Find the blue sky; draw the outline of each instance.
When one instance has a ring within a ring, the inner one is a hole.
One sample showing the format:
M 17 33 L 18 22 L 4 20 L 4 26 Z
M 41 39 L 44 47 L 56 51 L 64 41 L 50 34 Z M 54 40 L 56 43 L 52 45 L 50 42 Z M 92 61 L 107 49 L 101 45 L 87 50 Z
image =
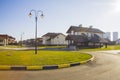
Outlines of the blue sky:
M 31 9 L 40 10 L 42 10 L 44 14 L 45 15 L 43 19 L 39 18 L 38 21 L 38 37 L 40 37 L 48 32 L 60 32 L 66 34 L 66 32 L 71 25 L 73 25 L 77 26 L 81 24 L 86 27 L 88 27 L 91 25 L 96 28 L 98 28 L 104 31 L 105 32 L 112 32 L 116 31 L 119 32 L 120 28 L 120 0 L 0 0 L 0 34 L 6 34 L 10 35 L 14 37 L 18 40 L 20 40 L 20 37 L 22 33 L 24 33 L 23 38 L 23 39 L 34 38 L 35 30 L 35 21 L 34 19 L 35 17 L 33 12 L 33 16 L 30 18 L 28 15 Z

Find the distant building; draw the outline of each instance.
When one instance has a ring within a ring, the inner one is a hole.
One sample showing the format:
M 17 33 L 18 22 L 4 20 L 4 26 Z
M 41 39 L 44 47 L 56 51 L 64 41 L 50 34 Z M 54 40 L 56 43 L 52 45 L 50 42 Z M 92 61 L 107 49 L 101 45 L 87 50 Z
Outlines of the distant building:
M 104 34 L 104 38 L 109 39 L 111 42 L 111 32 L 107 32 Z
M 23 44 L 26 46 L 35 46 L 35 39 L 33 38 L 25 40 L 23 40 L 22 43 Z M 37 38 L 37 44 L 36 42 L 37 46 L 43 45 L 42 44 L 42 38 Z
M 34 46 L 35 44 L 35 39 L 33 38 L 25 40 L 22 41 L 22 43 L 23 45 L 28 46 Z
M 115 41 L 116 44 L 120 44 L 120 39 L 119 39 Z
M 118 32 L 113 32 L 113 41 L 119 40 L 118 39 Z

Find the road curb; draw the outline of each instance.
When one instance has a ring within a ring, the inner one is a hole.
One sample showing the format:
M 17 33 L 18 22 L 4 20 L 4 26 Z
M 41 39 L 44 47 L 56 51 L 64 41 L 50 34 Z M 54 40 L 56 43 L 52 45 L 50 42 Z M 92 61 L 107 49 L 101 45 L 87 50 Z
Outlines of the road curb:
M 88 59 L 88 60 L 74 63 L 68 64 L 52 65 L 40 66 L 10 66 L 4 65 L 0 65 L 0 70 L 47 70 L 58 69 L 71 67 L 76 66 L 83 64 L 88 63 L 94 60 L 94 56 L 91 57 L 93 58 Z

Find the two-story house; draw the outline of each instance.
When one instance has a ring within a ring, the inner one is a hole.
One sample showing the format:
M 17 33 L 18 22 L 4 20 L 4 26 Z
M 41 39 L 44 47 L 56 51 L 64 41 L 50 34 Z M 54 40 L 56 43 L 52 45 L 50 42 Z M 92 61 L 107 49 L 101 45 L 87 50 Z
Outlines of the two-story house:
M 9 36 L 6 34 L 0 34 L 0 44 L 1 46 L 5 46 L 9 44 L 16 43 L 15 38 L 11 37 L 13 36 Z
M 64 34 L 60 33 L 48 33 L 42 36 L 43 40 L 43 45 L 67 45 L 67 41 L 65 40 L 66 36 Z
M 3 34 L 0 34 L 0 45 L 2 46 L 6 46 L 8 43 L 8 35 L 4 34 L 6 35 Z
M 85 46 L 83 47 L 89 47 L 90 46 L 95 47 L 100 46 L 100 48 L 102 44 L 107 43 L 107 39 L 106 41 L 103 37 L 104 32 L 98 29 L 91 27 L 93 26 L 88 27 L 84 27 L 81 25 L 77 26 L 70 26 L 70 27 L 67 31 L 68 36 L 66 38 L 67 42 L 68 40 L 68 45 L 71 46 L 71 45 L 77 47 L 75 46 L 79 47 L 83 46 L 81 47 Z

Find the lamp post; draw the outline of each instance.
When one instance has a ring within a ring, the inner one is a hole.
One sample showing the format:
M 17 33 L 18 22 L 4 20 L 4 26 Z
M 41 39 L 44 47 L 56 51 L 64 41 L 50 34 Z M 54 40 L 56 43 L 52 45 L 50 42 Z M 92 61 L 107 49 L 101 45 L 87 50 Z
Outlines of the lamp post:
M 22 41 L 24 33 L 22 33 L 21 36 L 21 48 L 23 45 L 23 41 Z
M 43 17 L 44 15 L 43 16 L 43 11 L 39 10 L 36 10 L 32 9 L 29 14 L 29 16 L 32 16 L 32 12 L 36 13 L 35 14 L 35 54 L 37 54 L 37 26 L 38 14 L 41 13 L 41 15 L 39 16 Z

